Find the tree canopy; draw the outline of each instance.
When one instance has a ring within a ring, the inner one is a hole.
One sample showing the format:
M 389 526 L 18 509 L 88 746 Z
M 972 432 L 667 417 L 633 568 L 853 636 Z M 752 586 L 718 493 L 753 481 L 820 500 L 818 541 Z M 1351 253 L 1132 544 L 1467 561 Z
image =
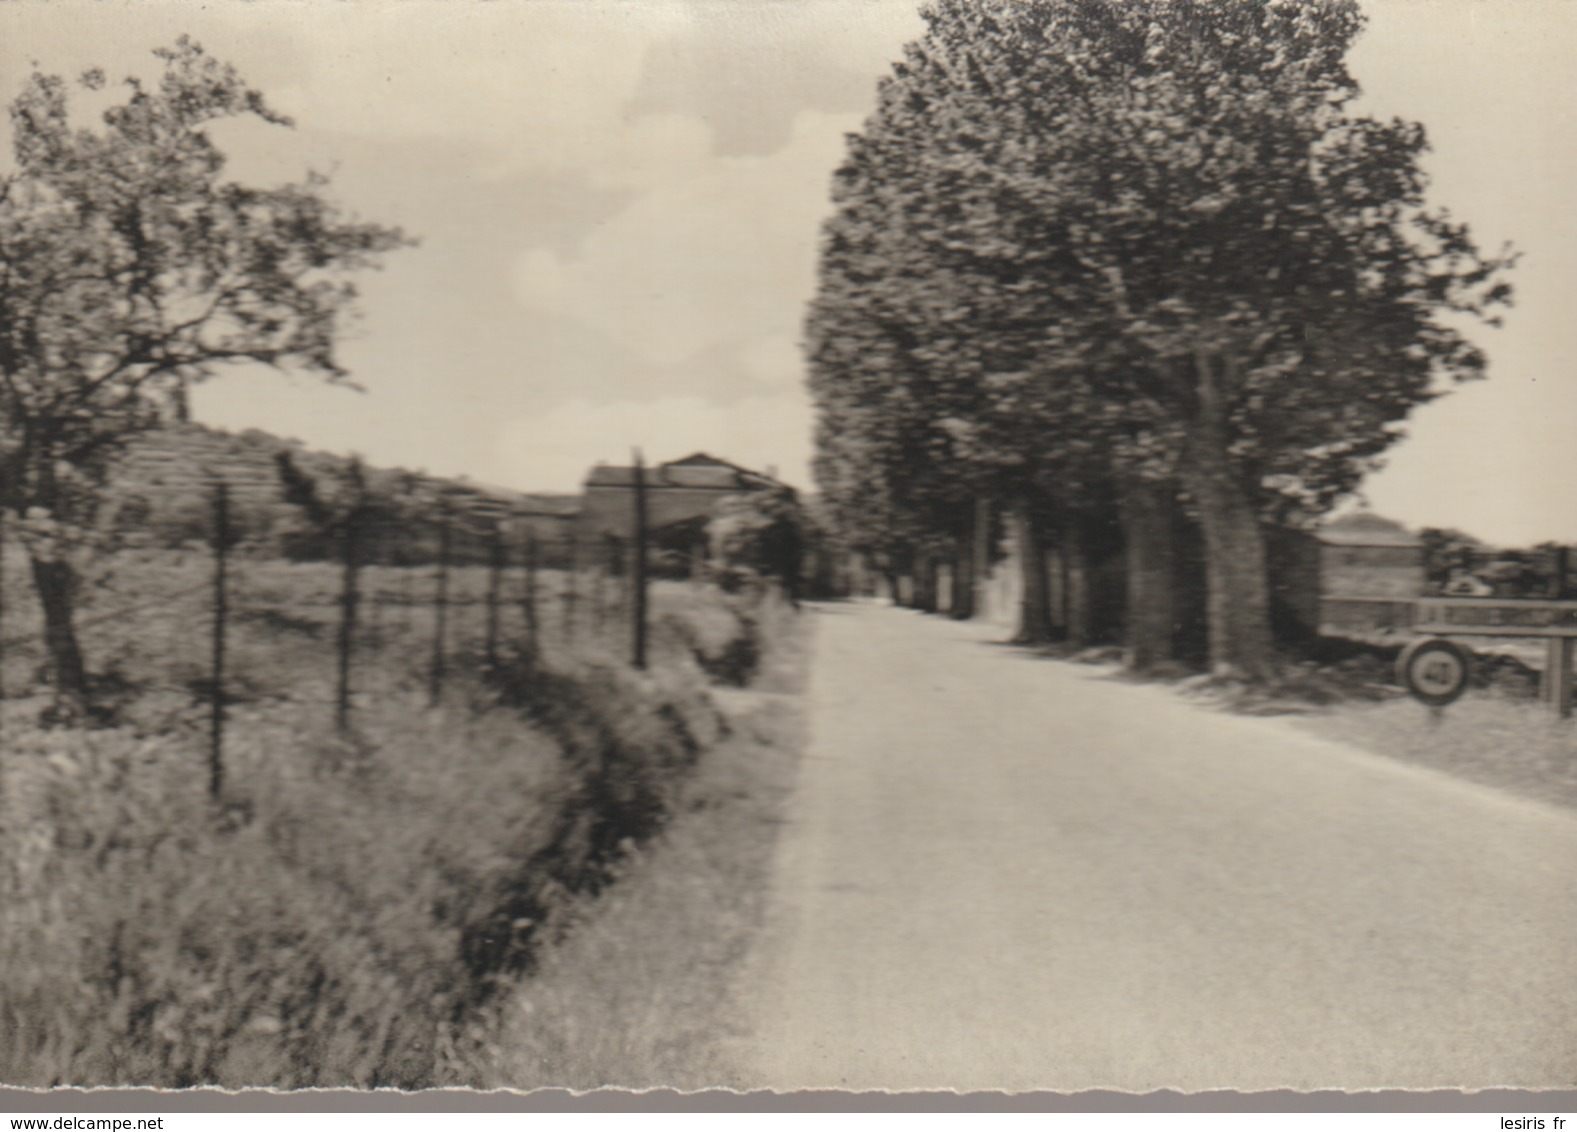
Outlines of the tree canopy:
M 341 382 L 349 377 L 334 355 L 335 341 L 357 293 L 347 274 L 376 265 L 381 255 L 410 242 L 398 229 L 348 219 L 330 202 L 323 177 L 262 189 L 225 180 L 225 159 L 208 132 L 215 122 L 250 117 L 281 127 L 291 124 L 227 66 L 185 37 L 156 53 L 164 67 L 157 85 L 126 78 L 127 98 L 104 112 L 98 129 L 76 126 L 69 115 L 69 83 L 59 76 L 33 74 L 10 108 L 13 164 L 0 175 L 0 507 L 19 518 L 46 612 L 58 686 L 80 693 L 83 672 L 70 627 L 71 551 L 92 514 L 109 459 L 124 439 L 185 411 L 187 389 L 231 364 L 260 363 Z M 94 69 L 77 80 L 88 91 L 102 90 L 106 76 Z
M 838 173 L 810 326 L 812 381 L 827 436 L 850 433 L 850 389 L 880 388 L 901 399 L 910 428 L 951 435 L 950 461 L 924 474 L 976 480 L 981 467 L 1036 471 L 1040 490 L 1076 483 L 1080 469 L 1125 464 L 1176 477 L 1202 532 L 1210 571 L 1212 656 L 1217 666 L 1262 676 L 1272 663 L 1261 521 L 1301 522 L 1329 508 L 1400 434 L 1399 421 L 1448 382 L 1480 376 L 1485 360 L 1460 327 L 1510 297 L 1502 275 L 1510 258 L 1481 256 L 1465 227 L 1426 205 L 1422 126 L 1353 114 L 1358 87 L 1343 62 L 1364 21 L 1352 0 L 1149 0 L 939 0 L 926 10 L 927 35 L 908 47 Z M 838 353 L 824 343 L 862 338 L 882 346 Z

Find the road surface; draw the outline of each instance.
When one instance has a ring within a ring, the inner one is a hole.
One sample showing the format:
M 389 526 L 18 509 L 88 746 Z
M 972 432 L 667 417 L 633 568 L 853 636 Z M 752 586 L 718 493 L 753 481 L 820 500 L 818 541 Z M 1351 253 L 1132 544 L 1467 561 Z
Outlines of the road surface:
M 817 658 L 808 697 L 812 738 L 776 866 L 771 914 L 752 980 L 755 1023 L 746 1087 L 1010 1089 L 1569 1087 L 1577 1082 L 1577 816 L 1303 734 L 1284 720 L 1233 717 L 1086 666 L 1042 659 L 991 642 L 1003 632 L 868 604 L 819 607 Z

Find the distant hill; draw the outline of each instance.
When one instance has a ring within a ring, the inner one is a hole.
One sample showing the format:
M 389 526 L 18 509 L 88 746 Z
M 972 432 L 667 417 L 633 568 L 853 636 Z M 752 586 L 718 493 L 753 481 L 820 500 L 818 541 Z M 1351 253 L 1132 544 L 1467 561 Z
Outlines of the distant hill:
M 257 430 L 234 433 L 194 423 L 179 422 L 132 439 L 117 462 L 109 489 L 110 521 L 127 539 L 169 546 L 208 541 L 212 529 L 214 486 L 221 481 L 227 486 L 233 528 L 245 551 L 310 558 L 323 555 L 321 532 L 315 530 L 302 508 L 288 501 L 280 467 L 282 455 L 331 497 L 347 486 L 352 459 L 311 449 L 302 443 Z M 409 553 L 431 541 L 441 515 L 447 514 L 456 534 L 478 538 L 503 521 L 545 535 L 573 520 L 581 505 L 577 495 L 527 493 L 397 468 L 363 466 L 363 477 L 384 529 L 379 542 L 385 552 L 403 546 Z

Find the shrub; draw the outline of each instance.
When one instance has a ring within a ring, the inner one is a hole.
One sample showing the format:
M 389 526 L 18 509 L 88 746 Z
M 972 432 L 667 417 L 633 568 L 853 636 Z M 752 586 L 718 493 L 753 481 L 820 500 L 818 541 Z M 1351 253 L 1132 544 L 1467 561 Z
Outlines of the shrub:
M 199 720 L 172 712 L 159 734 L 133 728 L 9 733 L 0 768 L 0 1080 L 13 1084 L 424 1087 L 464 1079 L 466 1050 L 482 1038 L 478 1009 L 552 938 L 568 895 L 596 892 L 614 877 L 619 857 L 662 825 L 676 780 L 725 729 L 689 667 L 642 673 L 578 658 L 547 665 L 516 659 L 479 678 L 474 658 L 458 657 L 449 696 L 431 711 L 418 696 L 389 697 L 358 713 L 359 732 L 346 738 L 324 733 L 286 703 L 247 704 L 233 709 L 226 754 L 226 806 L 208 800 Z

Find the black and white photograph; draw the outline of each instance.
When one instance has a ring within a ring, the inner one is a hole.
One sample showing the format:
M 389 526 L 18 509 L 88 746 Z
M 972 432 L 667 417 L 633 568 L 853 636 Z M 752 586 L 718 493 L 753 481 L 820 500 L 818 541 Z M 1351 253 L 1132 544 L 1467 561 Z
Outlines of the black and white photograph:
M 168 0 L 140 4 L 21 0 L 0 6 L 0 792 L 0 1082 L 15 1105 L 56 1090 L 600 1090 L 1082 1093 L 1577 1089 L 1577 315 L 1577 4 L 1556 0 Z

